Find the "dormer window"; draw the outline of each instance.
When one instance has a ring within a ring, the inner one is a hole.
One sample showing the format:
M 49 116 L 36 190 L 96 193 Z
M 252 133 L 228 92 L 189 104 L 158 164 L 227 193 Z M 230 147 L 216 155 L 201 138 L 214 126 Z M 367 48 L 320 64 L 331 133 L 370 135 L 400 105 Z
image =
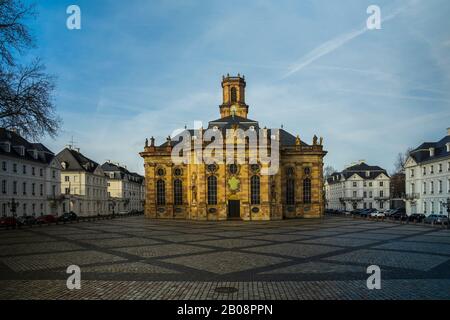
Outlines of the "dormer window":
M 14 146 L 13 148 L 15 149 L 17 153 L 19 153 L 20 156 L 24 156 L 25 154 L 25 147 L 23 146 Z
M 433 147 L 429 148 L 429 151 L 430 157 L 434 157 L 435 155 L 435 149 L 436 148 Z
M 1 149 L 2 147 L 4 151 L 8 153 L 11 152 L 11 143 L 8 141 L 4 141 L 6 142 L 1 142 L 0 145 Z
M 366 171 L 366 177 L 370 177 L 370 171 Z

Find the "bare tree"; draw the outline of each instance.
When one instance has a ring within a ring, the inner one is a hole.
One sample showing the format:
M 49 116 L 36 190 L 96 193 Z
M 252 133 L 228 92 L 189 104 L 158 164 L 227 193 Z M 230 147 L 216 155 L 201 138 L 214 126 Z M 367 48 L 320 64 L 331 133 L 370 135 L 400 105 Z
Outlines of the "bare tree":
M 338 172 L 334 169 L 335 168 L 329 165 L 324 168 L 324 178 L 326 179 L 330 177 L 333 173 Z
M 52 95 L 54 88 L 54 82 L 53 78 L 45 73 L 45 68 L 38 60 L 26 67 L 22 67 L 14 68 L 13 72 L 4 72 L 0 71 L 0 126 L 9 129 L 15 128 L 20 129 L 22 135 L 28 137 L 35 139 L 47 133 L 54 138 L 59 128 L 60 119 L 54 114 L 55 107 L 53 103 Z
M 25 6 L 21 0 L 0 0 L 0 126 L 9 129 L 18 129 L 24 137 L 36 139 L 45 134 L 55 137 L 61 121 L 55 114 L 55 106 L 53 100 L 53 94 L 55 87 L 55 82 L 53 77 L 45 73 L 45 66 L 37 59 L 26 66 L 22 66 L 15 61 L 16 55 L 23 53 L 25 49 L 34 45 L 28 28 L 25 24 L 25 20 L 35 16 L 34 5 Z
M 407 161 L 411 151 L 413 150 L 412 148 L 408 148 L 403 154 L 402 152 L 398 153 L 394 166 L 394 170 L 393 174 L 404 173 L 406 161 Z
M 33 39 L 27 27 L 24 23 L 25 19 L 35 16 L 34 5 L 25 5 L 21 0 L 0 0 L 0 62 L 10 65 L 14 65 L 14 52 L 22 53 L 26 49 L 33 45 Z

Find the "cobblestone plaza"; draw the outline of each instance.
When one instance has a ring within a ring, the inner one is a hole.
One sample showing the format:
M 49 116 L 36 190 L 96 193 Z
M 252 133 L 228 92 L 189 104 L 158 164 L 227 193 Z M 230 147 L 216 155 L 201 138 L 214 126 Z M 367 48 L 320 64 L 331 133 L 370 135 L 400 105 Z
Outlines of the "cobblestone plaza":
M 273 299 L 277 300 L 316 299 L 450 299 L 450 232 L 444 229 L 415 225 L 331 217 L 320 220 L 289 220 L 274 222 L 198 222 L 149 220 L 140 217 L 0 231 L 0 299 Z M 382 290 L 368 290 L 366 284 L 369 275 L 365 272 L 370 265 L 377 265 L 381 267 Z M 81 269 L 81 289 L 70 291 L 66 285 L 68 265 L 78 265 Z

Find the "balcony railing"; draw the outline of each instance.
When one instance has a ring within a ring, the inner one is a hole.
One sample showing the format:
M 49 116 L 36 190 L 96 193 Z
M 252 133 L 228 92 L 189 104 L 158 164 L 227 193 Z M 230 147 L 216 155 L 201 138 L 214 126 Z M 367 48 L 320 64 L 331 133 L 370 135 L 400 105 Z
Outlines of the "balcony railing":
M 405 195 L 405 199 L 408 200 L 415 200 L 420 198 L 420 194 L 418 193 L 409 193 Z
M 377 201 L 386 201 L 390 199 L 389 197 L 384 196 L 382 197 L 376 197 L 374 198 L 376 202 Z
M 360 202 L 364 201 L 364 198 L 362 197 L 343 197 L 339 199 L 342 202 L 350 201 L 351 202 Z

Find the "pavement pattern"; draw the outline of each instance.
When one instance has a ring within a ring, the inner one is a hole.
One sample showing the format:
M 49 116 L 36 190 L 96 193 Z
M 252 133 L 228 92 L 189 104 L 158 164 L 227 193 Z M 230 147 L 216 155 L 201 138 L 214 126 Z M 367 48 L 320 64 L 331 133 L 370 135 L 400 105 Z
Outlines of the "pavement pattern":
M 264 222 L 206 222 L 150 220 L 141 216 L 118 219 L 0 231 L 0 299 L 150 299 L 154 300 L 181 299 L 206 300 L 213 299 L 234 300 L 365 299 L 450 299 L 450 230 L 419 225 L 371 221 L 339 217 L 327 217 L 321 220 L 291 220 Z M 69 265 L 78 265 L 81 269 L 81 290 L 69 290 L 65 284 L 69 275 L 65 272 Z M 368 276 L 367 267 L 371 265 L 378 265 L 381 269 L 381 290 L 368 290 L 366 283 Z

